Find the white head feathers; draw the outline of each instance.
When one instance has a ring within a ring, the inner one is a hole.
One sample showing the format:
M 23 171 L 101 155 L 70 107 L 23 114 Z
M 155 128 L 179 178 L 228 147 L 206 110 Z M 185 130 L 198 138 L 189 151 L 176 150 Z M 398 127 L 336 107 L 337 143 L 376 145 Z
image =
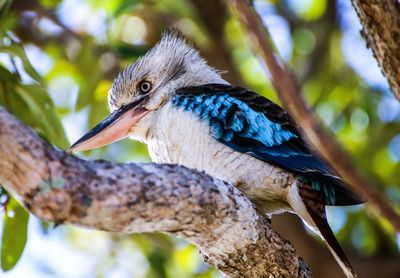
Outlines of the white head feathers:
M 142 57 L 126 68 L 119 74 L 115 80 L 109 93 L 109 105 L 112 111 L 138 97 L 137 84 L 144 80 L 149 81 L 152 85 L 153 96 L 161 98 L 181 87 L 189 86 L 193 86 L 210 83 L 228 83 L 222 79 L 218 71 L 208 65 L 195 48 L 187 43 L 183 37 L 176 31 L 172 30 L 164 33 L 160 41 Z

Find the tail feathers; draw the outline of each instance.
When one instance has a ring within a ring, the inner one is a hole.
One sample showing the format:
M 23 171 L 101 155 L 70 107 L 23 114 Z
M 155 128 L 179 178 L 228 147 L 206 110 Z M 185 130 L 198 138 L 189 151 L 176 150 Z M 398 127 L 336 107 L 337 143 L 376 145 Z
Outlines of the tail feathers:
M 315 225 L 319 231 L 322 237 L 332 254 L 335 259 L 343 270 L 346 277 L 351 278 L 356 278 L 357 276 L 354 271 L 344 252 L 331 229 L 330 228 L 328 223 L 326 219 L 325 208 L 323 208 L 323 216 L 320 212 L 318 214 L 314 212 L 315 208 L 311 208 L 305 201 L 305 205 Z
M 289 202 L 294 210 L 299 214 L 306 223 L 312 226 L 311 228 L 315 228 L 316 232 L 321 236 L 331 252 L 333 256 L 344 272 L 347 278 L 355 278 L 357 277 L 345 254 L 330 227 L 327 221 L 325 207 L 325 203 L 322 195 L 317 191 L 313 190 L 312 186 L 306 184 L 302 184 L 297 187 L 293 187 L 289 195 Z

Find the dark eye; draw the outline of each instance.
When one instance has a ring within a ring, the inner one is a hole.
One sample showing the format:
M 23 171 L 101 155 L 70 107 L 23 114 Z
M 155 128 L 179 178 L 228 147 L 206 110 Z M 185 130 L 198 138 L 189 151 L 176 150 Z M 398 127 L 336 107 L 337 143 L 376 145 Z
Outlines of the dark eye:
M 138 88 L 141 94 L 142 93 L 148 93 L 151 89 L 152 87 L 150 82 L 148 81 L 142 81 L 138 84 Z

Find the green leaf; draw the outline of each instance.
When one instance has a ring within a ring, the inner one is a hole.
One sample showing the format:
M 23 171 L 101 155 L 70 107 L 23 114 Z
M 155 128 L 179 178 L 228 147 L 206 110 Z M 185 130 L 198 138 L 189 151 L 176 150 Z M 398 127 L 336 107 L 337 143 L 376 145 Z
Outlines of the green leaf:
M 4 16 L 8 11 L 13 1 L 14 0 L 0 0 L 0 18 Z
M 41 130 L 44 137 L 57 146 L 65 150 L 69 145 L 68 141 L 65 134 L 61 123 L 57 115 L 53 104 L 50 98 L 43 89 L 38 86 L 32 85 L 16 85 L 15 91 L 20 98 L 25 102 L 32 117 L 34 117 L 33 121 L 35 126 Z
M 31 77 L 41 85 L 44 87 L 43 79 L 40 75 L 34 68 L 30 62 L 23 47 L 20 43 L 18 43 L 13 40 L 8 35 L 7 37 L 13 42 L 9 45 L 4 45 L 0 47 L 0 52 L 4 52 L 9 54 L 9 55 L 13 57 L 17 57 L 21 59 L 24 69 Z
M 15 266 L 22 254 L 26 244 L 27 238 L 27 226 L 29 218 L 29 215 L 23 207 L 16 201 L 10 197 L 6 207 L 8 212 L 4 214 L 4 223 L 1 246 L 1 268 L 5 271 L 11 270 Z
M 44 89 L 44 83 L 42 77 L 38 74 L 29 61 L 22 46 L 12 41 L 12 44 L 7 46 L 0 46 L 0 53 L 2 49 L 11 56 L 18 56 L 22 61 L 26 72 L 39 83 L 31 85 L 20 84 L 16 73 L 13 73 L 0 65 L 0 104 L 4 105 L 15 115 L 26 124 L 32 127 L 43 137 L 53 144 L 65 150 L 69 145 L 65 133 L 52 101 Z
M 16 76 L 7 69 L 1 65 L 0 66 L 0 79 L 1 81 L 10 82 L 16 82 L 17 80 Z

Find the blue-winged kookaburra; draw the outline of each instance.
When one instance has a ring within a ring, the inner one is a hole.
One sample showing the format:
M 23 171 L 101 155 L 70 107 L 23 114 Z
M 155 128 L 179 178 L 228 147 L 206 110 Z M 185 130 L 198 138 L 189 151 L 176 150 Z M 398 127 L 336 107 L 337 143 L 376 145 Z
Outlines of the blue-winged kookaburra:
M 248 196 L 261 212 L 269 214 L 287 211 L 296 213 L 324 239 L 332 253 L 348 277 L 355 277 L 351 266 L 328 224 L 325 212 L 325 206 L 337 206 L 358 204 L 362 201 L 347 188 L 343 181 L 314 153 L 302 136 L 293 120 L 281 107 L 267 99 L 251 91 L 231 85 L 220 76 L 220 72 L 209 66 L 196 50 L 174 31 L 165 32 L 160 42 L 145 55 L 121 72 L 115 80 L 109 92 L 108 102 L 112 113 L 71 147 L 71 151 L 82 151 L 102 146 L 127 137 L 147 143 L 151 160 L 156 162 L 177 164 L 203 171 L 213 176 L 234 184 Z M 277 183 L 275 177 L 284 175 L 298 178 L 289 186 L 283 178 L 281 184 Z

